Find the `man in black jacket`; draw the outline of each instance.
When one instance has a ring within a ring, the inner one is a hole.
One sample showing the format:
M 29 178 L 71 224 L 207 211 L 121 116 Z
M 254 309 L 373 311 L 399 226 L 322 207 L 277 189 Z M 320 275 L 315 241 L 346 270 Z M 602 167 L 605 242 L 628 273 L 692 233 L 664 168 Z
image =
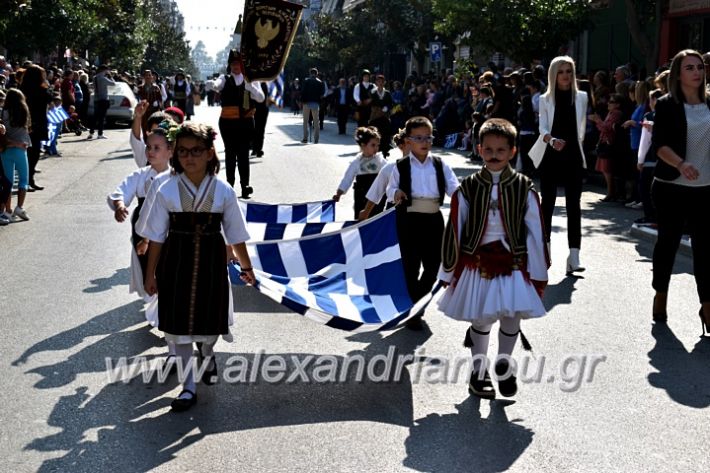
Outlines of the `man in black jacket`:
M 308 143 L 309 133 L 308 126 L 310 117 L 312 117 L 314 134 L 313 141 L 316 145 L 319 140 L 319 134 L 320 128 L 319 117 L 320 101 L 324 94 L 324 87 L 322 82 L 318 77 L 318 72 L 316 68 L 310 69 L 310 77 L 304 81 L 301 95 L 301 99 L 303 104 L 303 138 L 302 143 Z

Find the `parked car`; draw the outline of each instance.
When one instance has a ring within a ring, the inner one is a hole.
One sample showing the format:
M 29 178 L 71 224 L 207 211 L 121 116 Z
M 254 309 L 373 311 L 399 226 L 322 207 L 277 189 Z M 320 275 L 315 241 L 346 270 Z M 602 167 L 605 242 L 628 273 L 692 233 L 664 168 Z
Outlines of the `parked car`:
M 134 110 L 138 101 L 131 87 L 126 82 L 117 82 L 116 84 L 108 87 L 110 106 L 107 112 L 106 119 L 110 122 L 115 122 L 119 121 L 131 123 L 134 115 Z M 88 115 L 93 117 L 94 111 L 94 99 L 92 95 L 88 108 Z

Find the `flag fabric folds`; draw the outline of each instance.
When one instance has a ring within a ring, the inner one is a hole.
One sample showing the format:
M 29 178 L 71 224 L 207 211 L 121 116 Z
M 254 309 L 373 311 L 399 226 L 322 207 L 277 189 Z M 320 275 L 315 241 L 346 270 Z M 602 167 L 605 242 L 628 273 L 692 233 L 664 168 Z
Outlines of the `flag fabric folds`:
M 335 222 L 335 202 L 331 200 L 316 202 L 293 204 L 270 204 L 240 200 L 241 210 L 247 223 L 283 224 L 296 223 L 314 223 Z
M 257 281 L 256 288 L 265 295 L 307 318 L 334 328 L 355 332 L 393 329 L 425 307 L 440 287 L 435 287 L 429 295 L 416 303 L 410 298 L 406 287 L 397 233 L 395 211 L 391 209 L 383 214 L 360 223 L 355 222 L 336 231 L 288 239 L 246 243 Z M 230 278 L 236 283 L 239 279 L 239 266 L 233 263 L 230 267 Z
M 357 221 L 348 221 L 344 222 L 330 222 L 296 223 L 289 224 L 279 223 L 259 223 L 247 222 L 247 226 L 251 242 L 270 241 L 277 240 L 298 238 L 325 233 L 335 232 L 358 223 Z

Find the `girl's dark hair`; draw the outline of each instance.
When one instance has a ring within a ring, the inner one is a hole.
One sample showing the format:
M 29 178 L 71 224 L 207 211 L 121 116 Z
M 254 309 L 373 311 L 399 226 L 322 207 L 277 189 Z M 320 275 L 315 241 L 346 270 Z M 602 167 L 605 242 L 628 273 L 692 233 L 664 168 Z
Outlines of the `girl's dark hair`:
M 30 128 L 30 115 L 24 94 L 19 89 L 11 88 L 6 93 L 4 106 L 3 110 L 8 112 L 9 118 L 9 125 L 13 127 L 24 128 Z
M 176 136 L 174 152 L 171 161 L 171 165 L 174 169 L 176 173 L 181 173 L 185 171 L 180 163 L 178 157 L 178 148 L 177 144 L 181 138 L 194 138 L 202 142 L 208 150 L 214 148 L 214 141 L 216 137 L 216 132 L 212 126 L 191 122 L 186 122 L 180 126 Z M 220 164 L 215 150 L 212 158 L 207 165 L 207 172 L 211 175 L 215 175 L 219 172 Z
M 416 116 L 409 119 L 405 124 L 405 136 L 410 136 L 413 129 L 419 128 L 426 127 L 430 130 L 433 130 L 433 125 L 431 121 L 427 118 L 423 116 Z
M 32 64 L 26 68 L 22 76 L 21 88 L 25 94 L 36 91 L 41 88 L 47 88 L 46 79 L 46 73 L 44 69 L 38 65 Z
M 398 147 L 401 145 L 405 143 L 406 134 L 405 129 L 399 129 L 397 133 L 393 136 L 393 143 Z
M 377 128 L 371 126 L 369 127 L 359 127 L 356 129 L 354 137 L 357 144 L 360 145 L 364 145 L 373 139 L 381 139 L 381 136 Z
M 680 78 L 682 61 L 687 57 L 696 57 L 702 66 L 704 62 L 702 55 L 698 51 L 687 49 L 679 52 L 675 55 L 672 61 L 670 71 L 668 78 L 668 91 L 670 95 L 676 103 L 682 103 L 687 100 L 681 89 Z M 698 87 L 698 96 L 701 101 L 705 103 L 706 95 L 706 90 L 707 78 L 704 73 L 702 82 Z

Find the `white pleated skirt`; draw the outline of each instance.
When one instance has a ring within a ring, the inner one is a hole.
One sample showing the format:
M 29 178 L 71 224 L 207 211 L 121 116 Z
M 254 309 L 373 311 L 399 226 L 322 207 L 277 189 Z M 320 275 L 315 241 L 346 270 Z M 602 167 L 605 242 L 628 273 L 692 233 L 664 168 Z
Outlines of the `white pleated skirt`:
M 521 271 L 515 269 L 510 276 L 499 276 L 493 279 L 482 278 L 478 270 L 465 268 L 455 285 L 449 285 L 439 300 L 438 307 L 445 315 L 454 319 L 472 322 L 483 325 L 493 323 L 505 317 L 519 317 L 523 319 L 539 318 L 546 315 L 546 310 L 532 283 L 526 280 Z

